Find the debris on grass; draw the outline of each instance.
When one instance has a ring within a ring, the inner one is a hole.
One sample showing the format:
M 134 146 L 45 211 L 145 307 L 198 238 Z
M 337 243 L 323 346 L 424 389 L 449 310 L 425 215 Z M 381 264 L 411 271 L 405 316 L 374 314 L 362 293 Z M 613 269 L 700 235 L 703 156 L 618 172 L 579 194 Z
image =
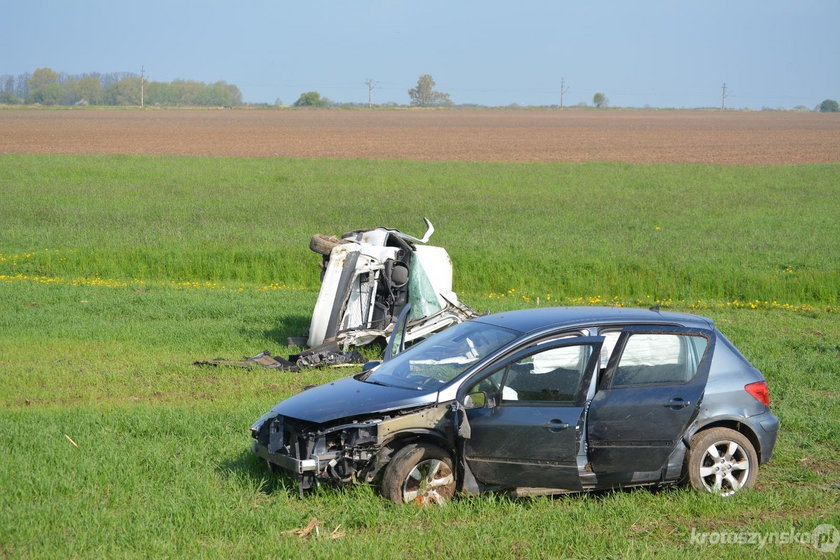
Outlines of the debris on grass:
M 320 523 L 317 518 L 318 517 L 313 516 L 305 527 L 301 529 L 295 529 L 286 533 L 293 534 L 302 539 L 306 538 L 314 534 L 315 537 L 321 537 L 323 536 L 332 539 L 337 539 L 345 536 L 346 532 L 340 529 L 342 524 L 339 524 L 332 532 L 325 532 L 322 536 L 320 529 Z

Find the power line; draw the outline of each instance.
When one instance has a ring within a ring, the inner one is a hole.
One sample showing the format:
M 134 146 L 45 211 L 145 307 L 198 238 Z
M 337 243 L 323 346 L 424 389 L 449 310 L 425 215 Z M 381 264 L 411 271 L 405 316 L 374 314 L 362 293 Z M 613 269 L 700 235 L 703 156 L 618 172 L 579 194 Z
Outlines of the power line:
M 564 108 L 564 96 L 568 89 L 565 85 L 565 81 L 563 77 L 561 77 L 560 94 L 560 109 Z
M 364 81 L 368 88 L 368 108 L 372 108 L 372 92 L 374 88 L 378 85 L 372 78 L 369 78 Z

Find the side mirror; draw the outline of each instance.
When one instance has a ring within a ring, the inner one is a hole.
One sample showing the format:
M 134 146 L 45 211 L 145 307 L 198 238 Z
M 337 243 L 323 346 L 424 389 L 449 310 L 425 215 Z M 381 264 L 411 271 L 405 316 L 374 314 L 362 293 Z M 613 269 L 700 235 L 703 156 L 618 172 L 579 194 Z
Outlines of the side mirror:
M 364 363 L 362 367 L 362 372 L 365 373 L 371 370 L 380 365 L 381 361 L 369 361 L 365 363 Z
M 476 392 L 465 396 L 464 401 L 464 408 L 469 409 L 485 408 L 487 405 L 487 398 L 486 393 L 482 392 Z

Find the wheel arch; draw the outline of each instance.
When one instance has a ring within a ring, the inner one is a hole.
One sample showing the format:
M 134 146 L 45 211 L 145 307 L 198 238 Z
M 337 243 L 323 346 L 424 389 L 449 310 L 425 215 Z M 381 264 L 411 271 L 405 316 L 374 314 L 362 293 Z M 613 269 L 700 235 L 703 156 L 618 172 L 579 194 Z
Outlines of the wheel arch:
M 441 432 L 431 429 L 416 429 L 397 432 L 390 434 L 388 438 L 382 445 L 376 457 L 374 472 L 371 475 L 376 479 L 381 478 L 385 468 L 390 461 L 394 454 L 407 445 L 414 443 L 427 443 L 441 448 L 449 454 L 454 464 L 456 460 L 456 455 L 450 440 Z
M 691 445 L 691 438 L 700 433 L 707 430 L 720 427 L 730 429 L 744 435 L 751 443 L 758 457 L 759 464 L 763 462 L 763 452 L 760 441 L 756 433 L 749 425 L 738 419 L 734 418 L 728 418 L 711 421 L 698 427 L 686 435 L 685 442 L 686 447 L 690 449 Z
M 392 453 L 409 444 L 421 442 L 428 443 L 439 447 L 448 452 L 454 460 L 455 456 L 450 439 L 444 434 L 436 430 L 430 429 L 415 429 L 397 432 L 390 435 L 388 440 L 385 441 L 382 446 L 383 450 L 387 448 Z

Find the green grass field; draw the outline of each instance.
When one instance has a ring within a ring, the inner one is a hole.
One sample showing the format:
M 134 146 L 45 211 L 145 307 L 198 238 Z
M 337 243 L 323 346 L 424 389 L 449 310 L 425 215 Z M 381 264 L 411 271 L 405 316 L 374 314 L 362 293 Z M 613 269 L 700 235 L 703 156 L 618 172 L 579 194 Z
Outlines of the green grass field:
M 727 557 L 830 557 L 803 543 L 697 544 L 692 535 L 711 532 L 807 537 L 822 523 L 840 528 L 840 314 L 840 165 L 759 167 L 681 165 L 424 163 L 381 161 L 0 155 L 0 558 L 220 557 L 233 558 L 363 557 L 368 558 L 538 558 L 722 556 Z M 481 311 L 561 304 L 659 305 L 708 315 L 766 376 L 782 430 L 773 461 L 761 470 L 757 489 L 723 500 L 681 488 L 518 500 L 491 495 L 459 499 L 442 509 L 422 510 L 388 504 L 367 487 L 319 491 L 300 499 L 290 481 L 270 475 L 250 455 L 248 425 L 277 401 L 307 386 L 349 374 L 348 369 L 290 373 L 191 366 L 194 359 L 291 352 L 284 339 L 305 331 L 318 289 L 318 257 L 307 249 L 310 235 L 384 225 L 421 235 L 424 215 L 438 228 L 431 242 L 448 248 L 456 267 L 455 289 L 466 302 Z M 314 516 L 320 521 L 319 535 L 295 536 Z

